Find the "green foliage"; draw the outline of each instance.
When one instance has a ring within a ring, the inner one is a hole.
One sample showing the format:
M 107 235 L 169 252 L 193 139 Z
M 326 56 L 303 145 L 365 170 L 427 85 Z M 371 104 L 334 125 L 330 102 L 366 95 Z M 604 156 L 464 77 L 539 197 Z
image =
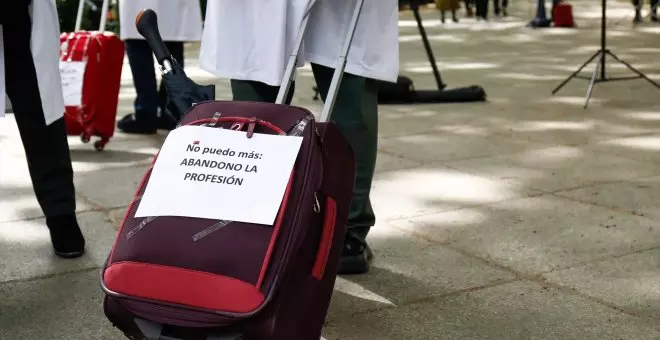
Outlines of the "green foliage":
M 75 28 L 75 23 L 80 0 L 56 0 L 56 3 L 59 16 L 60 28 L 61 32 L 72 32 Z M 81 27 L 84 30 L 97 30 L 100 24 L 101 8 L 103 0 L 81 0 L 86 2 Z M 119 34 L 119 23 L 118 0 L 110 0 L 110 7 L 109 11 L 110 17 L 107 21 L 106 30 Z M 205 17 L 206 5 L 208 0 L 200 0 L 200 2 L 203 18 Z
M 61 32 L 73 32 L 75 28 L 76 17 L 80 0 L 56 0 Z M 81 30 L 96 30 L 99 28 L 101 13 L 101 7 L 104 0 L 81 0 L 86 2 L 84 8 L 83 19 L 81 25 Z M 118 7 L 115 0 L 110 0 L 109 16 L 111 17 L 107 20 L 106 30 L 119 34 L 119 28 Z

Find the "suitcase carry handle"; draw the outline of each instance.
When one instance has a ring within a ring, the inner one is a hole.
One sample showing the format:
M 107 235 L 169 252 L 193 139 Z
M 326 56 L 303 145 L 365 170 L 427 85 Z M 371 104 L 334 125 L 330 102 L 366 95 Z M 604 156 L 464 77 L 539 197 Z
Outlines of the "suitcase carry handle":
M 100 32 L 104 32 L 106 27 L 108 10 L 109 10 L 109 4 L 110 0 L 103 0 L 101 15 L 99 29 Z M 76 19 L 75 32 L 79 32 L 81 29 L 83 15 L 85 4 L 85 2 L 90 0 L 80 0 Z
M 151 9 L 147 9 L 140 11 L 136 17 L 135 25 L 139 33 L 143 36 L 150 46 L 158 62 L 164 69 L 166 73 L 172 70 L 172 56 L 168 50 L 159 32 L 157 14 Z
M 328 92 L 319 121 L 324 122 L 328 121 L 333 110 L 347 61 L 347 57 L 351 46 L 359 19 L 362 11 L 364 0 L 358 0 L 353 13 L 352 19 L 347 31 L 345 40 L 341 50 Z M 298 56 L 304 37 L 309 17 L 312 9 L 317 0 L 309 0 L 308 5 L 295 42 L 293 51 L 289 59 L 277 99 L 275 103 L 283 104 L 287 96 L 294 78 Z

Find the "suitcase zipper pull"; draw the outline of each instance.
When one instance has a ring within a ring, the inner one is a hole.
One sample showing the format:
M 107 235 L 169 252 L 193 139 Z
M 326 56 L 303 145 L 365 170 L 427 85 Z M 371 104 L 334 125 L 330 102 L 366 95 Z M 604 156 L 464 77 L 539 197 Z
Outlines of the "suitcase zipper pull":
M 314 200 L 315 200 L 313 208 L 315 213 L 320 213 L 321 209 L 317 194 L 315 191 L 314 196 Z
M 248 138 L 252 138 L 254 133 L 254 131 L 256 124 L 256 119 L 257 118 L 253 117 L 249 119 L 246 137 Z

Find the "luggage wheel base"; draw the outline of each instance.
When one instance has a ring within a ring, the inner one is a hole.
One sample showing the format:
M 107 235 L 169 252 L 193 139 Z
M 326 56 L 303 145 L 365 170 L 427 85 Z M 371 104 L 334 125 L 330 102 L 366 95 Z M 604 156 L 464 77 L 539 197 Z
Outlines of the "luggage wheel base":
M 108 138 L 101 138 L 100 140 L 96 141 L 95 141 L 93 145 L 95 150 L 100 152 L 104 150 L 105 146 L 108 144 L 109 140 Z M 86 144 L 90 142 L 91 140 L 92 134 L 88 132 L 83 132 L 80 136 L 81 141 Z
M 135 323 L 143 335 L 143 339 L 136 339 L 135 336 L 131 336 L 127 335 L 129 339 L 140 340 L 186 340 L 184 339 L 175 338 L 163 335 L 163 326 L 162 324 L 138 318 L 134 318 Z M 207 336 L 206 340 L 243 340 L 243 335 L 239 333 L 235 333 L 223 334 L 213 334 Z

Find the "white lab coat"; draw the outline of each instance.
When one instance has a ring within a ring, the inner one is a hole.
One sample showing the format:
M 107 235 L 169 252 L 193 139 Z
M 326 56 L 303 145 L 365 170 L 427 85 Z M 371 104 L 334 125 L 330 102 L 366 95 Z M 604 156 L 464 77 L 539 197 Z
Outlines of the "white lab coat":
M 202 33 L 202 17 L 200 4 L 200 0 L 119 0 L 120 24 L 120 36 L 122 40 L 129 39 L 144 39 L 138 32 L 135 26 L 135 19 L 139 12 L 144 9 L 149 8 L 155 11 L 158 17 L 158 22 L 159 30 L 164 41 L 200 41 Z
M 220 78 L 259 81 L 273 86 L 281 84 L 283 74 L 309 0 L 208 0 L 200 54 L 200 67 Z M 396 81 L 399 69 L 399 55 L 398 0 L 364 0 L 364 5 L 348 57 L 345 72 L 352 74 L 387 81 Z M 299 67 L 307 61 L 334 68 L 342 47 L 356 4 L 356 0 L 317 0 L 310 17 L 303 46 L 299 55 Z
M 55 0 L 33 0 L 30 7 L 32 23 L 31 48 L 37 75 L 37 79 L 46 123 L 48 125 L 63 117 L 65 109 L 62 88 L 62 84 L 59 69 L 60 46 L 59 39 L 60 33 L 59 22 Z M 2 34 L 0 34 L 0 68 L 0 94 L 0 105 L 3 109 L 0 113 L 4 114 L 5 102 L 5 73 Z

